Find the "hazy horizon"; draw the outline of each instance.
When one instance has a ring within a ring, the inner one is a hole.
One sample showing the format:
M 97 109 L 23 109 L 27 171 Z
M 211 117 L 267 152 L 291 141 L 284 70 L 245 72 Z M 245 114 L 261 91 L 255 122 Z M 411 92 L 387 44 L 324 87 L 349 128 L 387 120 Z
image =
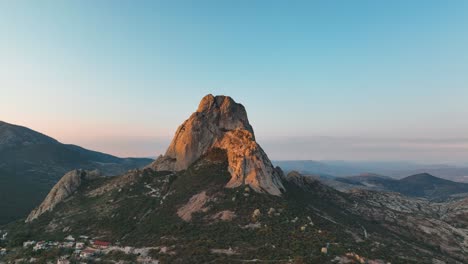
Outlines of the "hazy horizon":
M 316 137 L 283 137 L 262 139 L 257 137 L 257 139 L 272 160 L 283 161 L 294 160 L 326 162 L 335 161 L 358 162 L 407 162 L 425 165 L 438 164 L 464 166 L 468 166 L 464 149 L 468 143 L 468 139 L 459 138 L 454 139 L 406 138 L 378 138 L 318 136 Z M 119 142 L 114 139 L 96 138 L 89 137 L 75 141 L 71 141 L 66 138 L 61 138 L 45 132 L 23 124 L 14 124 L 27 127 L 52 137 L 65 144 L 75 144 L 93 150 L 114 155 L 120 157 L 143 157 L 154 158 L 164 153 L 173 136 L 162 137 L 152 136 L 145 137 L 123 138 Z M 448 159 L 444 156 L 448 154 L 453 156 L 459 154 L 458 158 Z M 418 159 L 411 158 L 416 153 L 424 158 Z M 401 155 L 402 150 L 409 151 L 408 156 Z M 130 154 L 127 150 L 134 150 Z M 428 149 L 434 152 L 428 153 Z
M 350 3 L 327 1 L 286 3 L 282 2 L 242 1 L 234 4 L 211 1 L 190 2 L 184 1 L 156 2 L 152 1 L 124 2 L 117 5 L 107 1 L 8 1 L 0 3 L 0 120 L 29 127 L 64 142 L 119 156 L 156 156 L 164 152 L 176 129 L 195 110 L 201 98 L 208 93 L 229 95 L 245 106 L 259 142 L 271 158 L 277 160 L 403 160 L 428 163 L 464 163 L 468 156 L 468 74 L 468 34 L 468 1 L 453 1 L 446 3 L 435 1 L 394 1 L 387 3 L 364 1 Z

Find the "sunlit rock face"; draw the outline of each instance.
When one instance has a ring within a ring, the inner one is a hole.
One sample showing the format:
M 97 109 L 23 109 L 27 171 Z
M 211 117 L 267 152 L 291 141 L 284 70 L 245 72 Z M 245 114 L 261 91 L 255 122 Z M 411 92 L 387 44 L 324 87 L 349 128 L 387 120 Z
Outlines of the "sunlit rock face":
M 227 96 L 219 96 L 207 95 L 202 99 L 196 112 L 179 127 L 171 143 L 164 156 L 160 156 L 151 166 L 155 170 L 181 171 L 185 169 L 204 154 L 214 147 L 226 150 L 229 163 L 229 170 L 232 176 L 226 187 L 230 188 L 245 185 L 251 186 L 256 192 L 264 192 L 279 196 L 284 189 L 281 183 L 281 171 L 274 168 L 266 154 L 256 142 L 252 127 L 249 123 L 246 111 L 243 105 L 237 103 L 231 98 Z

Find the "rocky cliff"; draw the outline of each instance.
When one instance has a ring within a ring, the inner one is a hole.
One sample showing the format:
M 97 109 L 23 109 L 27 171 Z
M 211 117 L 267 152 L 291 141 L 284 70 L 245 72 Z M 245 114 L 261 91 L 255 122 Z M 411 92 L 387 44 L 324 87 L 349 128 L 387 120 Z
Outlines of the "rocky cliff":
M 55 206 L 64 200 L 72 195 L 81 185 L 84 180 L 90 180 L 96 178 L 100 176 L 100 172 L 96 170 L 95 171 L 77 170 L 73 170 L 64 175 L 60 180 L 51 190 L 43 202 L 35 209 L 30 213 L 25 222 L 30 222 L 37 218 L 45 212 L 53 210 Z
M 281 171 L 273 166 L 265 153 L 255 140 L 254 132 L 248 120 L 246 111 L 243 105 L 237 103 L 231 98 L 227 96 L 219 96 L 207 95 L 202 99 L 196 112 L 179 127 L 171 143 L 164 156 L 160 156 L 151 166 L 155 170 L 181 171 L 185 169 L 209 150 L 215 147 L 226 150 L 229 163 L 229 171 L 232 177 L 226 187 L 230 188 L 244 185 L 248 185 L 258 192 L 264 192 L 274 195 L 280 195 L 284 188 L 281 182 Z

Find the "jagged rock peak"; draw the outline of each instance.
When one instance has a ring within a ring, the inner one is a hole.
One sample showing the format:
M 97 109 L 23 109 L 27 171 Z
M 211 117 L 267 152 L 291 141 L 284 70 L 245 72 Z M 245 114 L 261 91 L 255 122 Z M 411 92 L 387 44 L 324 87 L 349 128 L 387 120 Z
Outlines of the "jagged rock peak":
M 218 148 L 226 150 L 229 164 L 229 171 L 232 177 L 226 187 L 236 187 L 249 184 L 255 191 L 279 195 L 284 188 L 281 182 L 282 170 L 275 169 L 265 153 L 255 140 L 253 129 L 248 120 L 247 113 L 243 105 L 235 102 L 230 96 L 214 96 L 210 94 L 204 97 L 201 101 L 196 112 L 191 115 L 177 130 L 171 143 L 164 156 L 161 156 L 149 166 L 156 170 L 180 171 L 186 169 L 196 160 L 213 148 Z
M 83 170 L 77 169 L 79 170 L 74 170 L 67 173 L 63 176 L 51 190 L 42 203 L 30 213 L 25 222 L 30 222 L 37 218 L 44 213 L 48 211 L 52 211 L 56 205 L 72 195 L 81 185 L 84 180 L 92 180 L 102 175 L 98 170 L 90 171 Z
M 200 102 L 196 113 L 201 113 L 205 115 L 210 115 L 221 129 L 229 130 L 233 130 L 238 128 L 242 128 L 248 130 L 254 137 L 254 133 L 252 127 L 249 123 L 247 116 L 247 113 L 243 105 L 235 102 L 231 97 L 227 96 L 214 96 L 210 94 L 202 98 Z

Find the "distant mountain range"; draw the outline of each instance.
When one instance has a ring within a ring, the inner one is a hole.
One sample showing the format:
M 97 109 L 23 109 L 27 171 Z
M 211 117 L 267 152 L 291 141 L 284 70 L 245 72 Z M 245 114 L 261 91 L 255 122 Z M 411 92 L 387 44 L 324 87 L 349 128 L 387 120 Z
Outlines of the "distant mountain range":
M 456 182 L 439 178 L 426 173 L 419 174 L 413 175 L 398 180 L 380 175 L 370 174 L 346 177 L 339 177 L 332 179 L 321 179 L 322 182 L 341 191 L 346 191 L 354 189 L 362 189 L 397 192 L 407 196 L 425 198 L 434 201 L 442 201 L 459 196 L 464 196 L 468 195 L 468 184 Z
M 409 162 L 387 161 L 389 162 L 369 161 L 324 161 L 302 160 L 289 160 L 287 161 L 274 161 L 273 163 L 286 171 L 290 171 L 294 170 L 303 174 L 318 175 L 328 178 L 333 177 L 344 177 L 368 173 L 373 174 L 383 175 L 399 179 L 411 175 L 424 173 L 428 173 L 437 177 L 453 181 L 468 183 L 468 166 L 458 166 L 442 164 L 421 164 Z
M 110 155 L 85 149 L 75 145 L 63 144 L 52 138 L 28 128 L 0 121 L 0 224 L 5 223 L 24 216 L 42 200 L 50 189 L 60 178 L 64 173 L 73 169 L 98 169 L 105 175 L 117 175 L 130 169 L 144 166 L 150 163 L 152 159 L 142 158 L 120 158 Z

